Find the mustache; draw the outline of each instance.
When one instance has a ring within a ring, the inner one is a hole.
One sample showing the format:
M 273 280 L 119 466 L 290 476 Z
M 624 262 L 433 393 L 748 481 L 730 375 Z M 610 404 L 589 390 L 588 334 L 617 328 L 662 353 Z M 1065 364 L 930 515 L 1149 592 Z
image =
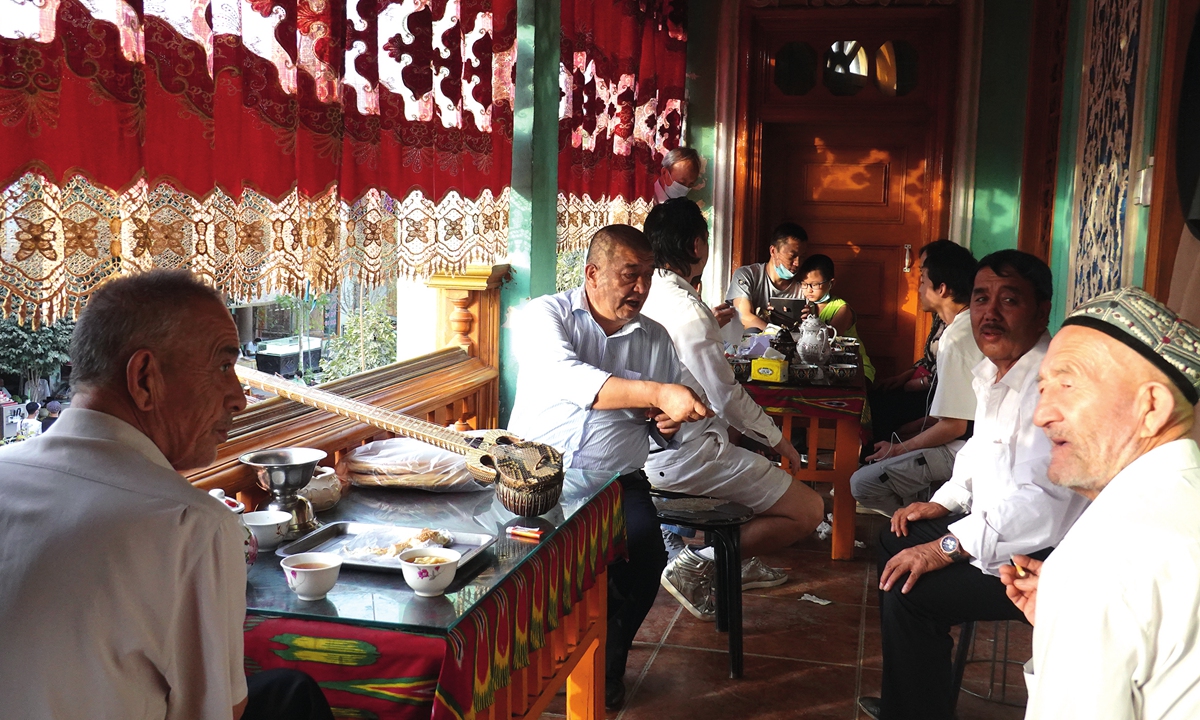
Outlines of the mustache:
M 985 322 L 980 325 L 980 331 L 993 331 L 1003 333 L 1007 332 L 1007 328 L 1001 324 L 993 322 Z

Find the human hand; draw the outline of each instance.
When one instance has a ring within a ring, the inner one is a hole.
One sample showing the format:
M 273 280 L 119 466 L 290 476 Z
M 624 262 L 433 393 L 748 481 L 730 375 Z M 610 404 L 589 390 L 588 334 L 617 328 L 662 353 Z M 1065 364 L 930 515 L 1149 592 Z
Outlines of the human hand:
M 659 432 L 664 438 L 669 439 L 675 435 L 681 427 L 681 423 L 672 420 L 669 415 L 656 409 L 652 409 L 649 414 L 655 422 Z
M 923 376 L 919 378 L 912 378 L 905 382 L 903 386 L 903 389 L 908 392 L 918 392 L 927 390 L 930 386 L 929 376 Z
M 949 514 L 949 510 L 940 504 L 928 502 L 916 502 L 898 510 L 892 515 L 891 526 L 892 532 L 898 536 L 908 536 L 908 522 L 943 517 Z
M 719 327 L 723 327 L 731 321 L 736 312 L 731 303 L 727 301 L 718 305 L 713 308 L 713 313 Z
M 697 421 L 706 417 L 710 417 L 714 414 L 693 391 L 685 385 L 677 384 L 659 384 L 655 406 L 664 414 L 677 423 Z
M 885 459 L 900 454 L 905 451 L 900 443 L 898 451 L 893 443 L 886 441 L 880 441 L 875 444 L 874 448 L 875 452 L 866 458 L 866 462 L 873 462 Z
M 1035 615 L 1037 588 L 1043 562 L 1023 555 L 1012 555 L 1013 565 L 1003 565 L 999 568 L 1001 581 L 1005 584 L 1006 595 L 1025 616 L 1031 625 L 1035 624 Z M 1022 568 L 1024 572 L 1024 577 L 1017 569 Z
M 879 590 L 890 591 L 895 583 L 907 572 L 908 577 L 901 589 L 901 593 L 907 594 L 923 574 L 937 570 L 952 564 L 952 560 L 938 547 L 936 541 L 904 549 L 888 561 L 880 576 Z
M 790 474 L 794 474 L 802 465 L 802 461 L 798 452 L 785 435 L 772 449 L 788 462 L 788 469 Z

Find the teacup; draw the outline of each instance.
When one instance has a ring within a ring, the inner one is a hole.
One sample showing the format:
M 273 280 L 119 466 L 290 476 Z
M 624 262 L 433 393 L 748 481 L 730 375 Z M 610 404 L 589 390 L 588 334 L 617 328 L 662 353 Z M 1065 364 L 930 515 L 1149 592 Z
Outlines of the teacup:
M 294 555 L 284 558 L 281 563 L 288 586 L 301 600 L 314 601 L 323 599 L 336 583 L 343 558 L 338 554 L 319 552 L 309 552 Z
M 290 524 L 292 517 L 291 513 L 275 510 L 266 510 L 246 513 L 242 515 L 243 521 L 257 539 L 259 549 L 270 550 L 276 548 L 283 540 Z
M 839 380 L 849 380 L 854 378 L 857 371 L 857 365 L 851 364 L 831 364 L 827 366 L 826 371 L 831 378 Z
M 796 380 L 811 381 L 817 378 L 820 371 L 819 366 L 808 363 L 794 363 L 789 367 L 791 380 Z
M 432 547 L 434 548 L 415 548 L 404 551 L 399 556 L 405 581 L 417 596 L 432 597 L 442 595 L 445 589 L 453 581 L 461 553 L 447 548 Z

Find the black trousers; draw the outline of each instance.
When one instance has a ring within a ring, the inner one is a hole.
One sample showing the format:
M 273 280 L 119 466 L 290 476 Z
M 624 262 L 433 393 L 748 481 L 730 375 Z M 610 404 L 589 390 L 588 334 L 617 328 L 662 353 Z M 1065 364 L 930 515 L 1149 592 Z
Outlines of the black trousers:
M 880 601 L 883 659 L 881 706 L 883 720 L 952 720 L 953 689 L 952 684 L 952 626 L 968 621 L 995 620 L 1025 620 L 1024 616 L 1007 597 L 1001 580 L 963 562 L 921 576 L 907 595 L 900 593 L 904 578 L 895 582 L 890 592 L 880 591 Z M 886 528 L 880 535 L 879 572 L 889 559 L 903 549 L 936 540 L 948 532 L 948 526 L 963 516 L 954 515 L 943 518 L 910 523 L 908 537 L 898 537 Z M 1039 558 L 1049 555 L 1049 550 L 1030 554 Z
M 667 563 L 667 554 L 662 537 L 656 511 L 649 493 L 651 487 L 645 474 L 639 471 L 617 478 L 622 487 L 627 540 L 628 559 L 619 559 L 608 566 L 608 623 L 606 649 L 606 681 L 613 682 L 623 678 L 630 649 L 637 631 L 654 603 L 659 587 L 661 574 Z
M 332 711 L 318 683 L 302 671 L 290 669 L 273 669 L 247 676 L 248 701 L 241 720 L 333 720 Z

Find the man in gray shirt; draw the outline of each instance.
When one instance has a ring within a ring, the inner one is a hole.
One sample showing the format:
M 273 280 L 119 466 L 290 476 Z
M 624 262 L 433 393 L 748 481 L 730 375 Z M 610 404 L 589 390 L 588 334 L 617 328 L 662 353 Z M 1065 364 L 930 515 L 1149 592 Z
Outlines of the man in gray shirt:
M 785 222 L 778 226 L 773 233 L 768 262 L 742 266 L 734 272 L 726 294 L 726 300 L 731 302 L 745 328 L 765 329 L 769 315 L 768 307 L 773 297 L 802 298 L 800 284 L 802 279 L 795 276 L 801 262 L 804 258 L 808 238 L 805 230 L 795 223 Z

